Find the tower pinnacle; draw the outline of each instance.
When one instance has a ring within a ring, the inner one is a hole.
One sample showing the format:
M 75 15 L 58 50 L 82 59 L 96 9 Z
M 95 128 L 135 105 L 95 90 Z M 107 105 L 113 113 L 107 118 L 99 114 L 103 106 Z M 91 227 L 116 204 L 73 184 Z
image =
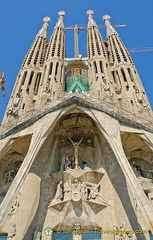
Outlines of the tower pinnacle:
M 93 18 L 94 12 L 93 10 L 87 10 L 86 14 L 88 15 L 88 21 L 89 19 L 88 24 L 88 28 L 91 28 L 93 26 L 97 27 L 97 25 Z
M 59 18 L 57 23 L 56 24 L 55 28 L 54 29 L 58 28 L 59 27 L 64 28 L 64 23 L 63 22 L 65 14 L 66 15 L 65 11 L 59 11 L 58 14 Z
M 51 19 L 49 18 L 51 17 L 47 17 L 47 16 L 43 18 L 44 24 L 43 23 L 42 27 L 38 33 L 35 38 L 40 37 L 47 38 L 47 31 L 49 24 L 48 26 L 48 21 L 49 23 Z
M 105 24 L 107 29 L 107 38 L 113 34 L 117 34 L 118 36 L 118 34 L 111 24 L 109 20 L 110 20 L 111 17 L 110 16 L 106 14 L 105 16 L 104 14 L 102 19 L 105 20 Z

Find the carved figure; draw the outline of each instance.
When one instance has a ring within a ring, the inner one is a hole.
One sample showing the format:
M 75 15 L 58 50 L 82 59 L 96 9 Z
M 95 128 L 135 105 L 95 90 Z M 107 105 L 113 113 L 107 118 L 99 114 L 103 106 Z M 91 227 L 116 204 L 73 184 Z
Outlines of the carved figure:
M 63 194 L 62 185 L 62 181 L 60 181 L 57 186 L 57 190 L 55 196 L 55 200 L 62 200 L 63 198 Z
M 65 202 L 67 200 L 69 200 L 69 195 L 68 197 L 69 193 L 69 185 L 67 181 L 64 185 L 64 198 Z
M 60 171 L 65 171 L 65 161 L 66 155 L 65 153 L 62 157 L 62 158 L 61 164 Z
M 136 92 L 136 96 L 138 100 L 138 102 L 142 104 L 143 102 L 143 96 L 141 92 L 140 94 L 140 91 L 138 89 L 134 92 Z
M 153 171 L 152 170 L 148 170 L 150 171 L 146 173 L 146 178 L 153 179 Z
M 41 240 L 41 232 L 39 230 L 39 226 L 37 226 L 35 232 L 34 230 L 34 235 L 33 240 Z
M 11 207 L 11 211 L 10 214 L 15 214 L 16 213 L 19 206 L 19 202 L 17 197 L 16 197 L 14 205 Z
M 114 235 L 114 240 L 120 240 L 119 231 L 119 230 L 118 226 L 115 226 L 114 224 L 113 230 L 117 231 L 116 232 Z
M 73 145 L 74 147 L 74 151 L 75 165 L 75 169 L 79 168 L 78 167 L 78 150 L 79 146 L 83 139 L 83 136 L 79 142 L 73 142 L 73 141 L 70 137 L 69 139 Z
M 72 199 L 76 201 L 79 200 L 80 200 L 81 196 L 81 183 L 79 182 L 78 181 L 76 178 L 74 184 L 72 184 Z
M 15 240 L 16 230 L 16 224 L 13 224 L 11 227 L 10 232 L 8 234 L 7 240 Z
M 50 82 L 49 79 L 46 83 L 46 85 L 45 92 L 49 93 L 50 91 Z
M 148 193 L 148 198 L 152 205 L 153 205 L 153 190 L 152 188 L 152 192 Z
M 135 162 L 133 162 L 132 167 L 136 176 L 138 177 L 142 177 L 142 172 L 141 167 L 135 164 Z
M 20 95 L 18 93 L 15 99 L 14 97 L 13 106 L 16 107 L 17 107 L 20 101 Z
M 72 165 L 72 163 L 68 156 L 69 155 L 66 155 L 65 160 L 65 170 L 67 170 L 71 169 Z
M 12 169 L 14 170 L 10 170 L 5 173 L 4 178 L 4 183 L 8 183 L 12 182 L 16 175 L 18 171 L 17 169 Z
M 82 200 L 87 199 L 87 188 L 85 183 L 83 182 L 81 186 L 81 198 Z
M 74 183 L 72 184 L 71 180 L 66 181 L 63 185 L 61 180 L 57 186 L 57 190 L 54 199 L 55 200 L 67 201 L 73 199 L 74 201 L 85 200 L 94 199 L 94 201 L 97 197 L 98 196 L 102 198 L 104 202 L 104 200 L 99 194 L 100 183 L 98 184 L 99 185 L 86 182 L 82 182 L 82 183 L 77 180 L 79 179 L 75 179 Z
M 64 154 L 62 158 L 60 171 L 66 171 L 71 169 L 72 167 L 72 162 L 67 154 Z
M 105 92 L 106 91 L 110 91 L 110 89 L 109 85 L 105 84 L 104 87 Z
M 126 238 L 126 234 L 121 232 L 123 231 L 121 230 L 124 230 L 123 225 L 124 224 L 120 225 L 120 227 L 114 225 L 114 228 L 112 229 L 116 230 L 116 233 L 114 235 L 114 240 L 125 240 Z
M 15 117 L 18 116 L 18 110 L 13 107 L 10 107 L 7 111 L 7 117 L 10 115 Z
M 68 198 L 71 199 L 72 199 L 72 184 L 70 179 L 68 182 Z
M 114 225 L 114 228 L 112 229 L 116 230 L 116 233 L 114 235 L 114 240 L 136 240 L 135 235 L 136 234 L 127 233 L 129 232 L 125 233 L 121 231 L 125 229 L 124 228 L 123 224 L 121 225 L 120 226 L 120 227 Z M 126 229 L 129 230 L 131 229 Z
M 91 193 L 90 194 L 92 199 L 96 199 L 96 198 L 98 195 L 98 188 L 95 189 L 94 187 L 91 187 Z

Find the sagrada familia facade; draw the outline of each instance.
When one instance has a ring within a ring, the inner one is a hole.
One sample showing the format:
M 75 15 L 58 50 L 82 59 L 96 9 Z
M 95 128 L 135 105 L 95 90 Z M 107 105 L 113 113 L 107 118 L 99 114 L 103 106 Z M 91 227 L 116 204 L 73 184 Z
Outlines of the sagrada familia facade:
M 111 24 L 109 15 L 102 16 L 106 25 L 107 39 L 103 40 L 93 16 L 93 11 L 88 9 L 87 42 L 87 56 L 83 57 L 79 53 L 73 58 L 66 58 L 66 45 L 64 21 L 65 12 L 60 10 L 58 20 L 55 26 L 50 40 L 47 39 L 47 30 L 50 17 L 44 18 L 44 24 L 36 36 L 28 52 L 18 73 L 17 77 L 0 130 L 0 239 L 19 240 L 86 240 L 92 239 L 115 240 L 152 240 L 153 223 L 153 113 L 137 70 L 130 56 L 119 35 Z

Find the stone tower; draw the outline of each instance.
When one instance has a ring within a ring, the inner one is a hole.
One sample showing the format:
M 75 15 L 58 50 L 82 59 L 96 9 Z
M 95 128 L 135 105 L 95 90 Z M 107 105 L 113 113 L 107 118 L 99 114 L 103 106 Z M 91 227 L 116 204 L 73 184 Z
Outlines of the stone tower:
M 147 97 L 136 68 L 129 54 L 120 37 L 110 22 L 110 16 L 106 15 L 102 16 L 106 23 L 107 39 L 104 41 L 94 19 L 92 10 L 88 10 L 87 41 L 87 56 L 85 57 L 66 58 L 65 28 L 63 23 L 65 14 L 64 10 L 59 12 L 59 18 L 49 42 L 47 38 L 47 28 L 50 21 L 49 17 L 44 18 L 44 24 L 36 36 L 25 58 L 17 76 L 16 82 L 1 126 L 0 135 L 1 142 L 0 161 L 0 239 L 31 240 L 64 239 L 82 240 L 89 239 L 118 240 L 136 239 L 141 240 L 149 240 L 153 229 L 153 136 L 152 111 Z

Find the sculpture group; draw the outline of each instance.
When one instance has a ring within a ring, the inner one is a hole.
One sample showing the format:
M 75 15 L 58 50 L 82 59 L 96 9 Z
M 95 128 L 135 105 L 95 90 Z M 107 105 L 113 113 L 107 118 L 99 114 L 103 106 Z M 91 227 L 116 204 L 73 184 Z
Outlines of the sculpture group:
M 57 185 L 57 190 L 55 195 L 54 200 L 64 201 L 71 200 L 71 199 L 75 201 L 84 200 L 96 199 L 100 192 L 100 185 L 95 184 L 86 182 L 79 182 L 76 178 L 73 184 L 71 180 L 66 181 L 63 185 L 62 181 L 60 181 Z

